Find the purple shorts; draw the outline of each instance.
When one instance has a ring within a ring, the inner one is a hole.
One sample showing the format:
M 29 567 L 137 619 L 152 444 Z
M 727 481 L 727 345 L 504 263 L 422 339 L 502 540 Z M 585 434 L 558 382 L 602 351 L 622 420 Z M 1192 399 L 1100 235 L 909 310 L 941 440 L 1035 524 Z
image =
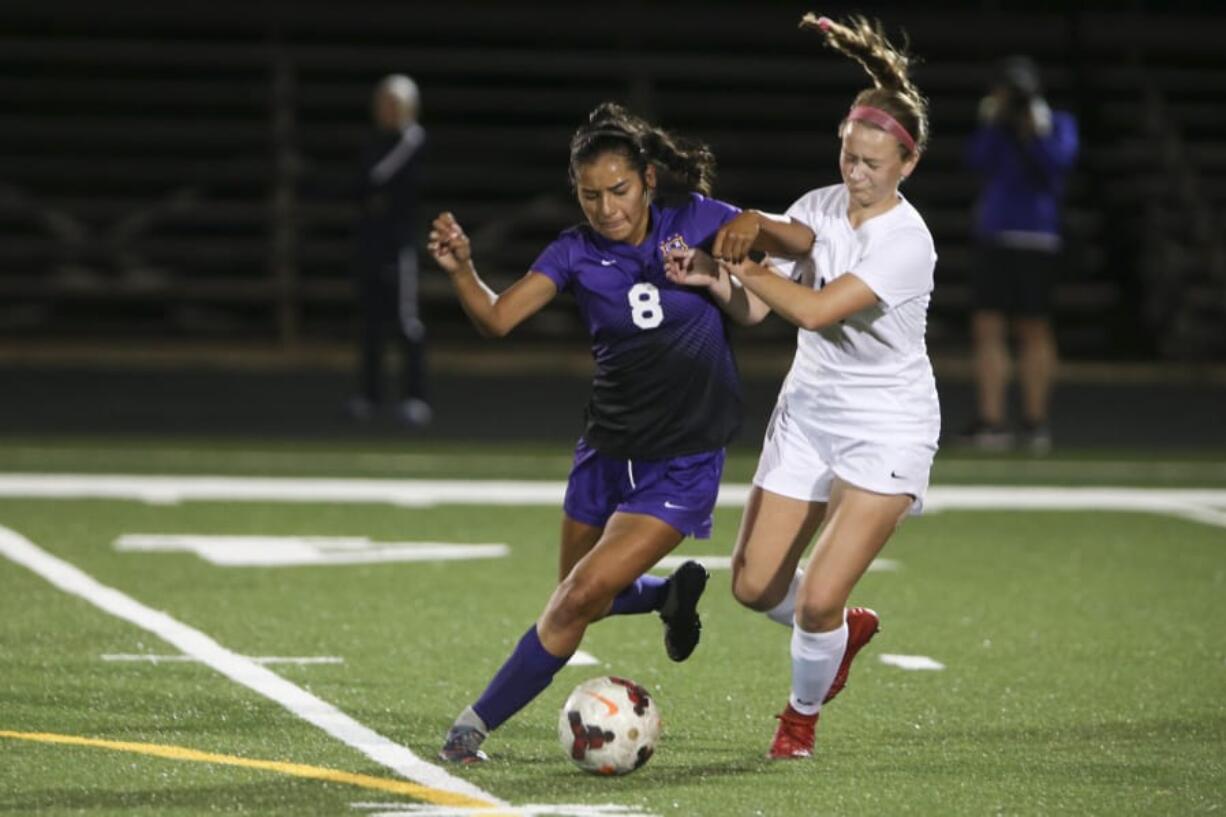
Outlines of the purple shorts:
M 563 505 L 566 514 L 577 521 L 597 527 L 604 527 L 614 512 L 645 514 L 658 518 L 686 535 L 709 539 L 725 454 L 723 449 L 666 459 L 648 460 L 630 460 L 608 456 L 591 447 L 582 438 L 577 445 Z

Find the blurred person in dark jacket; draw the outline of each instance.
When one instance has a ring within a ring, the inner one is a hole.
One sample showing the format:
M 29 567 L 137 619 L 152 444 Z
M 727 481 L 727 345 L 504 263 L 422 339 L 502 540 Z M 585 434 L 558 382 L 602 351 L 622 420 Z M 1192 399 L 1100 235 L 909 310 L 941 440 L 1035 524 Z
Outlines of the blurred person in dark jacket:
M 356 238 L 355 269 L 361 320 L 360 390 L 347 405 L 352 418 L 368 420 L 388 398 L 383 362 L 385 349 L 392 343 L 399 348 L 401 378 L 397 416 L 406 424 L 417 427 L 429 424 L 433 413 L 426 399 L 425 342 L 426 331 L 418 310 L 417 206 L 426 146 L 426 132 L 418 122 L 420 99 L 417 85 L 407 76 L 396 74 L 385 77 L 375 87 L 372 102 L 373 130 L 361 157 L 361 174 L 357 182 L 360 212 Z
M 1045 99 L 1037 66 L 1029 57 L 1015 56 L 1002 61 L 992 91 L 980 101 L 978 126 L 967 144 L 966 162 L 983 180 L 973 220 L 978 249 L 971 278 L 973 300 L 972 331 L 977 389 L 977 419 L 965 437 L 982 448 L 1005 449 L 1014 443 L 1013 432 L 1006 423 L 1005 394 L 1010 372 L 1009 329 L 1013 331 L 1018 347 L 1017 372 L 1021 395 L 1021 442 L 1034 453 L 1045 453 L 1051 447 L 1048 408 L 1058 357 L 1051 315 L 1051 294 L 1059 268 L 1062 245 L 1061 208 L 1066 179 L 1078 152 L 1078 124 L 1071 113 L 1052 109 Z

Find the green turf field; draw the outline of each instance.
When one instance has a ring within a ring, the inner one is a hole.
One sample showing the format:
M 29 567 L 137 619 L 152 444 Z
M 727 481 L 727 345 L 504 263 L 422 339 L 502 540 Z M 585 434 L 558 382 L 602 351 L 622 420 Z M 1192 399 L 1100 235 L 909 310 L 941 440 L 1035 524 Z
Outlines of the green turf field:
M 906 524 L 884 552 L 894 568 L 868 573 L 853 600 L 876 608 L 884 629 L 857 661 L 848 689 L 823 715 L 815 760 L 772 764 L 762 758 L 787 691 L 788 630 L 736 607 L 718 570 L 703 603 L 705 641 L 690 661 L 678 666 L 665 659 L 656 617 L 623 617 L 596 625 L 583 645 L 600 665 L 568 667 L 540 699 L 489 738 L 490 764 L 448 772 L 489 800 L 510 804 L 488 814 L 588 815 L 1195 814 L 1226 810 L 1226 493 L 1226 461 L 1210 455 L 1175 458 L 1125 451 L 1037 460 L 942 455 L 935 489 L 984 484 L 1147 486 L 1169 489 L 1174 511 L 945 509 Z M 25 542 L 241 656 L 312 658 L 322 663 L 272 663 L 263 667 L 428 763 L 450 720 L 481 688 L 543 604 L 552 586 L 559 510 L 552 505 L 454 504 L 414 507 L 364 500 L 267 501 L 242 496 L 204 501 L 0 495 L 0 539 Z M 271 815 L 471 814 L 438 779 L 406 789 L 395 771 L 208 665 L 177 660 L 184 650 L 4 557 L 0 562 L 0 814 Z M 387 479 L 562 479 L 569 459 L 552 445 L 516 447 L 244 444 L 232 441 L 8 440 L 0 442 L 0 478 L 19 473 L 210 475 Z M 573 684 L 604 672 L 631 677 L 653 690 L 664 714 L 664 736 L 650 765 L 625 779 L 594 778 L 575 770 L 556 745 L 556 711 Z M 507 556 L 471 560 L 285 566 L 218 566 L 194 552 L 121 550 L 115 544 L 134 534 L 290 537 L 366 537 L 375 542 L 505 543 Z M 720 508 L 713 540 L 683 545 L 689 555 L 727 555 L 740 511 Z M 925 656 L 945 668 L 908 671 L 880 661 L 884 654 Z M 752 454 L 739 451 L 730 461 L 729 482 L 744 482 L 752 471 Z M 306 767 L 244 768 L 242 761 L 272 761 Z

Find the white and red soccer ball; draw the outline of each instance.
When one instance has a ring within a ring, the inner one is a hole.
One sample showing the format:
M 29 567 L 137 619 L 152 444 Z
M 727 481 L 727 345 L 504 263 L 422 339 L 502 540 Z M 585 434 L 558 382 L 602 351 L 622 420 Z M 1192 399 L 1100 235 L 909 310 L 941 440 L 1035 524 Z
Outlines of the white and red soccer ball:
M 591 679 L 577 686 L 568 697 L 559 716 L 559 740 L 568 757 L 581 768 L 594 774 L 619 775 L 631 772 L 643 766 L 653 754 L 660 731 L 660 716 L 656 703 L 644 688 L 632 681 L 612 676 Z

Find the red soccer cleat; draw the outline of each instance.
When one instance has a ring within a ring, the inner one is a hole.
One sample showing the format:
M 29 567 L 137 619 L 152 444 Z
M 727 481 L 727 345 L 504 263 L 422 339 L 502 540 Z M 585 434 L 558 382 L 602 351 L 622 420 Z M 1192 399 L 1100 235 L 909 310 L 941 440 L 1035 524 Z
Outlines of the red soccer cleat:
M 820 712 L 810 715 L 804 715 L 797 712 L 789 704 L 782 713 L 776 716 L 779 723 L 767 757 L 771 759 L 796 759 L 812 757 L 815 741 L 815 730 Z
M 846 684 L 851 664 L 857 654 L 874 636 L 880 629 L 880 618 L 876 612 L 868 608 L 854 607 L 848 609 L 847 615 L 848 635 L 847 647 L 833 682 L 822 703 L 827 703 L 837 696 Z

